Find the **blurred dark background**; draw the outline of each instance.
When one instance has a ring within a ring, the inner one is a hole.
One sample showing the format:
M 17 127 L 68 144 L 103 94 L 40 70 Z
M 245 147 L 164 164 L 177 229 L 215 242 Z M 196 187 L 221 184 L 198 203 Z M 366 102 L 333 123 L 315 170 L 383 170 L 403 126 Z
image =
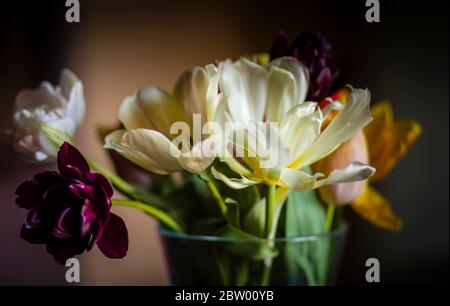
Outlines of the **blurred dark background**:
M 338 284 L 365 284 L 365 260 L 373 256 L 380 260 L 382 284 L 396 285 L 413 284 L 448 284 L 449 218 L 449 182 L 448 1 L 381 1 L 381 22 L 369 24 L 365 20 L 365 0 L 341 1 L 199 1 L 195 0 L 185 1 L 93 1 L 81 0 L 81 22 L 69 24 L 65 20 L 65 0 L 31 1 L 21 0 L 2 5 L 0 16 L 0 125 L 7 125 L 16 93 L 26 87 L 35 87 L 43 80 L 57 81 L 62 67 L 69 67 L 83 80 L 88 107 L 87 118 L 77 139 L 82 151 L 107 165 L 108 161 L 95 132 L 97 124 L 115 124 L 118 107 L 123 98 L 143 86 L 156 85 L 170 90 L 181 72 L 188 67 L 207 64 L 217 59 L 236 58 L 243 54 L 268 51 L 274 37 L 279 30 L 286 30 L 291 40 L 302 31 L 324 32 L 331 40 L 336 59 L 346 58 L 350 81 L 355 87 L 367 87 L 371 90 L 374 102 L 387 98 L 393 103 L 396 116 L 414 118 L 423 125 L 423 135 L 409 153 L 377 188 L 392 202 L 397 213 L 404 217 L 404 229 L 399 233 L 391 233 L 376 228 L 362 220 L 348 209 L 347 213 L 351 228 Z M 41 246 L 30 245 L 19 238 L 19 230 L 25 213 L 14 205 L 14 189 L 19 183 L 46 167 L 26 165 L 0 152 L 0 285 L 64 284 L 65 267 L 57 266 Z M 123 261 L 110 261 L 94 251 L 82 257 L 82 284 L 167 284 L 166 270 L 153 221 L 138 212 L 124 208 L 118 209 L 128 224 L 131 238 L 129 256 Z

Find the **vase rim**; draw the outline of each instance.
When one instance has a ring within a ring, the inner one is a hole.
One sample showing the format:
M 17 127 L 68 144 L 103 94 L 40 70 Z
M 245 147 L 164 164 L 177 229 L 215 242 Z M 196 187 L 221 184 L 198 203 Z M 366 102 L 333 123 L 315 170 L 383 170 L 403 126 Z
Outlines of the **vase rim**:
M 277 237 L 273 239 L 263 238 L 251 238 L 223 237 L 216 236 L 210 235 L 203 235 L 183 233 L 176 232 L 172 231 L 161 225 L 158 226 L 159 232 L 162 236 L 173 238 L 189 240 L 204 241 L 228 242 L 245 241 L 253 241 L 257 240 L 262 242 L 266 241 L 283 242 L 300 242 L 315 241 L 323 239 L 330 238 L 342 235 L 346 233 L 348 229 L 348 224 L 345 222 L 343 222 L 340 227 L 334 230 L 333 231 L 294 237 Z

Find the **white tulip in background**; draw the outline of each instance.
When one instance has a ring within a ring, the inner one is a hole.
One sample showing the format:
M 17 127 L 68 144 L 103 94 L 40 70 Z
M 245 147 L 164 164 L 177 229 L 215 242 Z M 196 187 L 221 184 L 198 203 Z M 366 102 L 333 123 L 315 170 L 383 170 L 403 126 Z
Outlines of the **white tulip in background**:
M 21 157 L 29 161 L 42 162 L 48 162 L 56 159 L 57 149 L 54 144 L 48 137 L 48 131 L 50 130 L 65 136 L 63 140 L 72 140 L 85 115 L 85 102 L 82 83 L 73 72 L 65 68 L 62 72 L 59 86 L 55 87 L 47 81 L 42 82 L 40 86 L 34 90 L 25 89 L 18 94 L 15 101 L 13 117 L 14 127 L 12 132 L 13 142 L 13 149 Z

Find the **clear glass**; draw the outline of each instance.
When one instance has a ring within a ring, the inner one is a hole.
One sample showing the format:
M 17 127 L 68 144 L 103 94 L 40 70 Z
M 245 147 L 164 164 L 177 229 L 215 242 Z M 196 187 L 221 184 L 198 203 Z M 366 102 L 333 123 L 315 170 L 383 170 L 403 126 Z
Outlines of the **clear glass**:
M 172 285 L 192 286 L 229 285 L 280 285 L 292 286 L 315 285 L 333 285 L 335 280 L 343 250 L 348 227 L 345 223 L 337 229 L 328 233 L 301 237 L 283 238 L 277 238 L 273 240 L 261 239 L 246 239 L 230 237 L 226 238 L 210 236 L 193 235 L 173 232 L 161 227 L 159 231 L 164 248 L 165 255 Z M 267 250 L 276 250 L 271 253 Z

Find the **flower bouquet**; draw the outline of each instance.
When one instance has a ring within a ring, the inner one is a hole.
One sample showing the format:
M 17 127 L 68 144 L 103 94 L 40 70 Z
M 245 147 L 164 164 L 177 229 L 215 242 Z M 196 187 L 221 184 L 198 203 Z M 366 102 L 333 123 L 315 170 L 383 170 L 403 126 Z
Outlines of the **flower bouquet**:
M 43 171 L 16 189 L 16 204 L 28 211 L 21 232 L 21 237 L 31 243 L 44 244 L 59 264 L 96 246 L 109 258 L 123 258 L 127 253 L 129 240 L 125 222 L 111 211 L 112 206 L 127 206 L 140 210 L 158 220 L 161 239 L 168 263 L 172 285 L 323 285 L 332 284 L 347 230 L 341 211 L 348 204 L 365 219 L 387 230 L 400 230 L 401 223 L 388 202 L 369 183 L 385 176 L 420 134 L 420 126 L 412 120 L 394 120 L 390 104 L 384 101 L 370 107 L 370 91 L 347 86 L 344 74 L 331 56 L 331 46 L 323 35 L 303 33 L 289 45 L 285 33 L 279 33 L 270 52 L 221 61 L 202 67 L 195 67 L 182 73 L 171 92 L 155 87 L 141 89 L 124 99 L 118 112 L 120 126 L 116 129 L 99 129 L 117 171 L 111 171 L 84 157 L 76 147 L 74 136 L 84 117 L 85 105 L 82 82 L 69 69 L 63 71 L 59 87 L 44 81 L 35 91 L 25 90 L 17 95 L 13 117 L 14 127 L 9 134 L 12 148 L 21 158 L 36 162 L 57 162 L 58 171 Z M 114 197 L 114 189 L 123 196 Z

